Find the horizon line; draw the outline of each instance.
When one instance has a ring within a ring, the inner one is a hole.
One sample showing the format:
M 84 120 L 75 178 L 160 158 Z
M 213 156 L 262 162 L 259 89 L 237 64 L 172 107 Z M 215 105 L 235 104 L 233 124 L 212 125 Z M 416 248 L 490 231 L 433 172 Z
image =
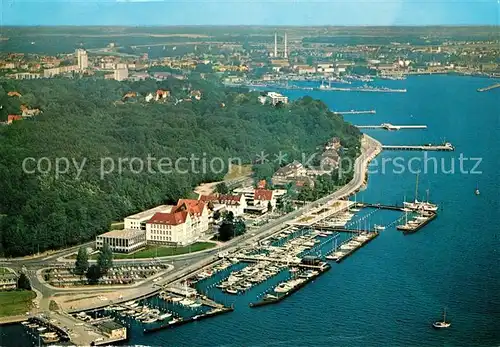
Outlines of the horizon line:
M 142 25 L 124 24 L 120 25 L 100 24 L 53 24 L 49 25 L 41 24 L 3 24 L 1 28 L 12 27 L 93 27 L 129 27 L 133 28 L 148 27 L 227 27 L 252 27 L 275 28 L 310 28 L 321 27 L 344 28 L 382 27 L 390 28 L 395 27 L 474 27 L 499 27 L 499 24 L 416 24 L 404 24 L 390 25 L 368 24 L 336 25 L 326 24 L 304 25 L 296 24 L 298 25 L 273 25 L 251 24 L 185 24 L 187 25 L 179 24 L 170 25 L 154 24 L 148 25 L 146 24 Z

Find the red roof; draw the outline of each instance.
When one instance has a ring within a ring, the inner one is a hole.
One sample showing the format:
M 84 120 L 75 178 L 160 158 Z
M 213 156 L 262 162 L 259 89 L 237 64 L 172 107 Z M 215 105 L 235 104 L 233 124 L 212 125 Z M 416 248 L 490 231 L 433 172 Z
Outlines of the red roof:
M 22 120 L 23 117 L 20 115 L 8 115 L 8 118 L 7 123 L 9 123 L 9 124 L 13 122 L 13 121 Z
M 200 195 L 198 199 L 204 202 L 211 202 L 218 201 L 219 198 L 218 195 L 214 194 L 210 195 Z
M 256 189 L 254 192 L 254 199 L 257 200 L 262 200 L 271 201 L 273 197 L 273 192 L 272 190 L 262 189 Z
M 185 223 L 187 215 L 187 211 L 180 211 L 182 212 L 167 213 L 163 213 L 159 212 L 154 214 L 152 218 L 146 223 L 150 224 L 160 224 L 173 225 L 177 225 Z
M 213 202 L 220 203 L 228 205 L 237 205 L 240 203 L 242 195 L 241 194 L 237 195 L 233 195 L 229 194 L 228 195 L 218 194 L 213 194 L 211 195 L 200 195 L 199 200 L 200 201 L 207 202 Z
M 205 203 L 203 201 L 192 199 L 180 199 L 178 202 L 176 207 L 174 208 L 175 212 L 184 211 L 184 210 L 188 211 L 190 215 L 195 215 L 197 216 L 202 214 L 205 207 Z

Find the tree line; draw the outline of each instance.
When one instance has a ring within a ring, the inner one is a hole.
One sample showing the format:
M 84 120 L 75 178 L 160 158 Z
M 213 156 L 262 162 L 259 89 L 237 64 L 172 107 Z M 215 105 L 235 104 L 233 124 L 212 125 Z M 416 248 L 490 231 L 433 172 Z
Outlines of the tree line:
M 177 199 L 190 196 L 193 188 L 200 183 L 221 180 L 226 172 L 192 172 L 188 163 L 181 167 L 187 173 L 176 171 L 166 174 L 152 174 L 146 170 L 135 172 L 128 167 L 101 177 L 100 166 L 102 158 L 109 158 L 117 163 L 120 158 L 179 158 L 194 155 L 208 158 L 219 157 L 227 161 L 231 158 L 240 158 L 243 163 L 255 163 L 256 154 L 263 151 L 271 156 L 281 151 L 286 153 L 289 161 L 302 158 L 302 153 L 314 153 L 318 147 L 334 136 L 338 136 L 346 147 L 359 148 L 360 134 L 358 130 L 330 111 L 323 102 L 306 97 L 280 108 L 260 104 L 257 100 L 259 93 L 226 88 L 212 81 L 190 76 L 189 80 L 122 82 L 89 78 L 64 79 L 60 78 L 24 81 L 9 80 L 0 82 L 0 119 L 4 119 L 23 105 L 42 109 L 43 113 L 36 117 L 0 127 L 0 182 L 0 254 L 6 256 L 19 256 L 66 247 L 94 239 L 96 235 L 108 231 L 110 223 L 130 214 L 164 203 L 174 203 Z M 85 165 L 79 176 L 76 167 L 70 167 L 67 172 L 56 177 L 53 172 L 41 173 L 26 173 L 23 169 L 23 160 L 30 157 L 37 159 L 45 157 L 53 164 L 56 158 L 63 157 Z M 145 103 L 144 96 L 159 89 L 171 90 L 171 99 L 165 103 Z M 174 102 L 188 97 L 190 90 L 202 90 L 202 100 Z M 132 90 L 139 95 L 122 103 L 122 97 Z M 6 95 L 10 91 L 19 91 L 21 98 Z

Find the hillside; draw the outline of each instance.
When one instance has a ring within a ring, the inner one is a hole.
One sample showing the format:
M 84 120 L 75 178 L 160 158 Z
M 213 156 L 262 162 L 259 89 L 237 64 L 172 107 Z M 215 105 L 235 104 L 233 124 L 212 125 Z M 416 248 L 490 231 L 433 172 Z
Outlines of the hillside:
M 302 159 L 302 153 L 309 155 L 333 136 L 340 137 L 344 145 L 352 150 L 345 155 L 355 156 L 360 134 L 356 128 L 345 123 L 341 117 L 330 112 L 323 103 L 307 97 L 282 107 L 258 104 L 257 93 L 239 93 L 206 80 L 120 82 L 85 78 L 24 81 L 8 81 L 0 83 L 0 120 L 5 120 L 8 114 L 19 114 L 20 104 L 43 110 L 40 115 L 0 127 L 0 176 L 1 254 L 15 256 L 64 247 L 91 240 L 98 234 L 107 231 L 111 222 L 122 218 L 126 215 L 158 204 L 172 202 L 181 197 L 185 197 L 201 182 L 221 180 L 227 171 L 215 164 L 217 172 L 203 172 L 203 157 L 208 164 L 213 157 L 221 157 L 216 163 L 227 162 L 229 158 L 240 158 L 243 164 L 254 162 L 257 154 L 264 150 L 272 161 L 279 151 L 288 154 L 287 160 Z M 161 88 L 171 90 L 169 102 L 144 102 L 144 96 Z M 168 172 L 158 172 L 158 158 L 168 158 L 173 164 L 180 157 L 186 157 Z M 188 98 L 190 90 L 201 90 L 201 100 L 192 99 L 175 104 L 175 100 Z M 67 172 L 56 175 L 53 169 L 57 159 L 62 170 L 66 161 L 70 164 Z M 39 173 L 34 162 L 42 158 L 41 169 L 47 173 Z M 130 91 L 138 95 L 123 101 L 122 97 Z M 26 168 L 34 173 L 23 172 L 23 162 L 27 157 Z M 148 170 L 148 156 L 156 159 Z M 17 91 L 21 96 L 7 96 L 9 91 Z M 201 158 L 193 164 L 188 158 Z M 122 169 L 118 171 L 120 159 L 122 157 Z M 111 173 L 111 163 L 116 167 Z M 49 162 L 52 170 L 46 170 Z M 145 166 L 140 170 L 140 162 Z

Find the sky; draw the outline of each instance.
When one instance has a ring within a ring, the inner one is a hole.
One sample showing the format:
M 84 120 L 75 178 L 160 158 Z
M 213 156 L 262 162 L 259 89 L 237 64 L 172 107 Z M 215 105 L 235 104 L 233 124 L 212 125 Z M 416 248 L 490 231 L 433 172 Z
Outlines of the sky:
M 120 25 L 147 26 L 160 25 L 300 25 L 306 26 L 321 25 L 341 26 L 346 25 L 500 25 L 500 0 L 273 0 L 266 1 L 261 0 L 1 0 L 0 25 Z

